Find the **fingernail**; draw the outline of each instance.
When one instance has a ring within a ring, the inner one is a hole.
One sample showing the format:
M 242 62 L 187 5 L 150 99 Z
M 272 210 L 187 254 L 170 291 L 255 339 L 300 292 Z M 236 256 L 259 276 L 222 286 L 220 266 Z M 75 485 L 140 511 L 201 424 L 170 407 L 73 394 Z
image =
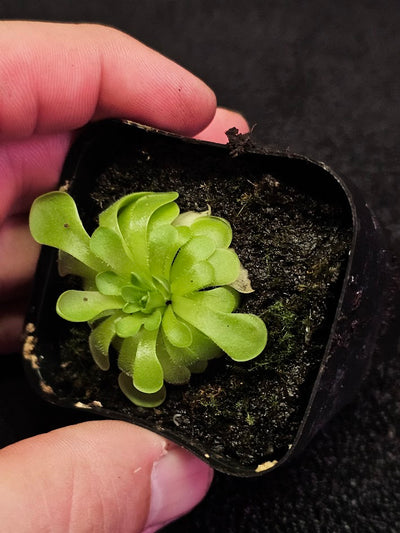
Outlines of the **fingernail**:
M 210 467 L 187 451 L 173 444 L 160 459 L 154 464 L 151 476 L 151 498 L 148 518 L 143 533 L 152 533 L 168 523 L 189 512 L 194 506 L 200 502 L 206 493 L 212 481 L 213 472 Z

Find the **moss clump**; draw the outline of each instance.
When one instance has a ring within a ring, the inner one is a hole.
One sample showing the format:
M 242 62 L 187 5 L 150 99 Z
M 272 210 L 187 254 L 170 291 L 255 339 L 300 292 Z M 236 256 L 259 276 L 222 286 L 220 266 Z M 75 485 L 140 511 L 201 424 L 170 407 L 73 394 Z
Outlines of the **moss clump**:
M 265 351 L 265 360 L 260 364 L 274 368 L 279 367 L 290 358 L 298 345 L 298 341 L 300 333 L 303 328 L 303 322 L 296 313 L 292 311 L 288 305 L 281 301 L 277 301 L 268 307 L 262 317 L 265 322 L 269 325 L 270 329 L 269 345 Z

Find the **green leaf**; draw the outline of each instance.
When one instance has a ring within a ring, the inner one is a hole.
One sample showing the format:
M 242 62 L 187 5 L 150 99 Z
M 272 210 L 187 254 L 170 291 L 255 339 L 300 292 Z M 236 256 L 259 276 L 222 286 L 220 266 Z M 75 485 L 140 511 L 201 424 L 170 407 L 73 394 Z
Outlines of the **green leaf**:
M 155 193 L 149 194 L 140 198 L 133 203 L 124 207 L 118 215 L 118 222 L 121 233 L 128 247 L 136 265 L 136 270 L 146 273 L 149 268 L 148 240 L 147 235 L 150 219 L 154 212 L 160 207 L 176 199 L 179 193 L 171 192 L 169 193 Z
M 205 235 L 211 238 L 215 242 L 216 248 L 228 248 L 232 240 L 232 231 L 231 226 L 228 221 L 219 217 L 208 216 L 198 218 L 190 225 L 190 229 L 195 236 Z
M 89 336 L 89 348 L 94 360 L 101 370 L 107 370 L 110 368 L 109 355 L 109 348 L 115 335 L 115 323 L 116 317 L 114 313 L 113 315 L 107 318 L 95 326 L 92 330 Z
M 238 277 L 240 273 L 240 261 L 233 249 L 217 249 L 209 259 L 207 262 L 212 265 L 214 272 L 214 285 L 227 285 L 235 281 Z
M 206 288 L 214 285 L 215 273 L 213 268 L 207 260 L 194 265 L 190 269 L 183 271 L 179 277 L 177 276 L 171 285 L 171 300 L 173 301 L 176 295 L 183 295 Z
M 129 314 L 135 313 L 142 310 L 142 309 L 141 305 L 134 303 L 126 303 L 123 308 L 124 313 Z
M 142 298 L 146 297 L 147 302 L 148 292 L 146 289 L 139 288 L 136 286 L 131 285 L 127 285 L 121 288 L 121 295 L 126 302 L 131 303 L 136 303 L 142 307 L 141 302 L 142 304 Z
M 185 366 L 174 363 L 169 354 L 162 339 L 162 335 L 159 335 L 157 341 L 157 355 L 161 365 L 163 369 L 164 377 L 165 381 L 171 384 L 177 385 L 187 383 L 190 379 L 190 373 L 189 369 Z
M 124 339 L 119 349 L 118 364 L 119 369 L 129 376 L 133 377 L 134 366 L 134 362 L 136 355 L 139 339 L 138 335 L 134 337 L 130 336 Z
M 190 347 L 183 349 L 190 352 L 192 361 L 195 357 L 198 360 L 204 360 L 204 361 L 216 358 L 222 355 L 221 348 L 214 343 L 209 337 L 205 335 L 196 328 L 190 325 L 192 334 L 192 343 Z M 189 361 L 189 354 L 186 355 Z
M 198 355 L 188 348 L 181 348 L 177 347 L 170 343 L 164 331 L 162 329 L 162 340 L 171 360 L 175 365 L 188 367 L 198 361 L 199 359 Z
M 264 323 L 259 317 L 249 314 L 231 314 L 213 310 L 207 307 L 203 307 L 196 302 L 188 298 L 177 296 L 174 300 L 172 305 L 176 314 L 201 331 L 212 340 L 226 353 L 234 360 L 239 361 L 247 361 L 259 355 L 265 347 L 267 339 L 267 331 Z
M 129 400 L 137 406 L 149 408 L 153 407 L 157 407 L 163 403 L 166 397 L 166 390 L 164 385 L 157 393 L 150 394 L 141 392 L 136 389 L 133 384 L 132 378 L 123 373 L 119 374 L 118 382 L 121 390 Z
M 171 267 L 170 278 L 171 283 L 178 280 L 180 278 L 190 269 L 195 265 L 206 260 L 214 253 L 216 248 L 213 240 L 206 236 L 199 236 L 193 238 L 181 247 Z
M 30 230 L 34 239 L 39 243 L 57 248 L 66 252 L 89 267 L 97 271 L 104 270 L 104 263 L 95 256 L 91 251 L 89 245 L 90 238 L 83 226 L 78 213 L 76 205 L 73 199 L 69 194 L 58 191 L 54 191 L 41 196 L 34 201 L 30 213 L 29 222 Z
M 121 290 L 128 282 L 128 280 L 111 271 L 100 272 L 96 277 L 96 286 L 99 292 L 105 295 L 114 295 L 116 296 L 121 294 Z
M 239 303 L 239 296 L 236 290 L 229 287 L 219 287 L 194 293 L 185 296 L 198 303 L 199 305 L 208 307 L 213 310 L 228 313 L 230 313 L 236 309 Z
M 132 272 L 130 277 L 131 281 L 131 285 L 132 285 L 137 288 L 142 289 L 147 291 L 148 290 L 155 287 L 152 281 L 148 276 L 144 276 L 142 272 L 141 275 L 136 272 Z
M 86 265 L 66 252 L 59 250 L 58 255 L 58 272 L 60 276 L 73 275 L 81 277 L 83 280 L 83 288 L 86 290 L 95 290 L 96 286 L 95 281 L 96 271 Z
M 88 291 L 68 290 L 59 296 L 56 306 L 56 311 L 64 319 L 74 322 L 86 322 L 92 320 L 102 312 L 113 309 L 121 309 L 124 304 L 122 298 L 115 296 L 107 296 L 95 291 Z
M 165 299 L 162 294 L 161 294 L 157 291 L 149 291 L 148 296 L 143 312 L 148 313 L 153 312 L 154 309 L 158 307 L 164 307 L 165 303 Z
M 129 251 L 120 235 L 111 229 L 104 227 L 98 227 L 91 236 L 89 245 L 92 252 L 107 265 L 107 270 L 112 270 L 123 276 L 129 276 L 134 269 L 134 261 L 128 256 Z
M 162 327 L 165 334 L 171 344 L 177 347 L 183 348 L 189 346 L 192 342 L 192 336 L 190 328 L 176 317 L 170 304 L 166 309 L 163 316 L 162 323 Z
M 133 365 L 133 385 L 140 391 L 146 393 L 154 393 L 160 390 L 163 385 L 163 371 L 160 363 L 157 357 L 156 350 L 156 343 L 158 332 L 158 330 L 150 331 L 143 329 L 139 335 L 139 340 L 135 359 Z
M 179 226 L 191 226 L 195 220 L 196 220 L 203 217 L 210 216 L 211 212 L 211 210 L 209 206 L 208 209 L 204 211 L 200 212 L 193 211 L 189 211 L 182 213 L 173 221 L 173 225 L 178 227 Z
M 119 337 L 125 338 L 135 336 L 139 331 L 144 322 L 145 318 L 143 314 L 139 313 L 136 313 L 132 315 L 125 316 L 119 320 L 116 324 L 116 332 Z
M 136 192 L 125 196 L 113 203 L 99 215 L 99 226 L 106 227 L 116 232 L 121 235 L 119 228 L 118 221 L 118 215 L 121 210 L 128 205 L 134 203 L 138 199 L 142 197 L 153 193 L 149 192 Z
M 149 224 L 148 231 L 150 233 L 158 227 L 160 226 L 169 225 L 174 221 L 179 214 L 180 210 L 178 205 L 174 201 L 158 208 L 153 214 L 150 219 Z
M 153 331 L 159 328 L 161 323 L 162 317 L 162 315 L 159 309 L 157 309 L 151 314 L 146 316 L 144 320 L 144 328 L 149 331 Z
M 179 249 L 190 239 L 192 235 L 189 228 L 183 227 L 176 228 L 170 225 L 158 226 L 149 233 L 149 262 L 152 275 L 160 278 L 169 279 L 171 266 L 176 255 Z

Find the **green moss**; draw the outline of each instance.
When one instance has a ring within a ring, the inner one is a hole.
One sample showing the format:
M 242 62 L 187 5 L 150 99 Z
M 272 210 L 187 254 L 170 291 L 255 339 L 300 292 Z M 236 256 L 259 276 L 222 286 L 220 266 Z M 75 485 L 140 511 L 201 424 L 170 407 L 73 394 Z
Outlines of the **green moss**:
M 246 423 L 250 426 L 254 425 L 255 421 L 254 417 L 249 413 L 247 413 L 246 418 Z
M 265 359 L 261 364 L 267 366 L 276 367 L 287 361 L 287 358 L 291 356 L 298 343 L 298 338 L 302 325 L 302 321 L 298 318 L 297 314 L 292 311 L 289 306 L 281 301 L 277 301 L 268 307 L 263 315 L 263 319 L 270 325 L 270 331 L 269 344 L 265 352 Z

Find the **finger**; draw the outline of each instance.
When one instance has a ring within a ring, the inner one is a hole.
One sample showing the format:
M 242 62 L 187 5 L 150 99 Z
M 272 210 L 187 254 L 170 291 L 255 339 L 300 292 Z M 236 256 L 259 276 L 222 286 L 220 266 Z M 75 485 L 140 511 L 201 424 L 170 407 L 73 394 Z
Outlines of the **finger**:
M 10 217 L 0 229 L 0 255 L 3 259 L 0 263 L 0 353 L 9 353 L 19 350 L 22 339 L 22 333 L 23 317 L 26 311 L 27 298 L 30 293 L 30 289 L 39 250 L 39 246 L 33 240 L 29 232 L 25 215 L 17 217 Z
M 95 25 L 81 25 L 10 21 L 2 21 L 0 25 L 0 86 L 0 139 L 24 139 L 35 133 L 50 133 L 79 128 L 92 119 L 110 116 L 128 118 L 160 128 L 190 135 L 202 130 L 211 120 L 215 111 L 215 95 L 204 83 L 184 69 L 131 37 L 112 28 Z
M 7 260 L 0 261 L 0 304 L 11 299 L 21 298 L 24 294 L 32 279 L 40 247 L 33 239 L 29 233 L 27 220 L 27 216 L 15 216 L 8 219 L 0 228 L 0 257 Z
M 41 531 L 91 531 L 109 533 L 128 531 L 133 533 L 145 531 L 150 533 L 187 512 L 202 499 L 211 482 L 212 470 L 189 453 L 150 432 L 127 423 L 114 421 L 85 422 L 86 423 L 57 430 L 19 442 L 0 451 L 1 482 L 0 487 L 1 531 L 7 533 Z
M 26 216 L 12 216 L 0 227 L 0 255 L 3 259 L 0 263 L 0 353 L 10 353 L 19 350 L 22 340 L 23 317 L 26 311 L 27 299 L 30 293 L 31 284 L 40 247 L 32 238 L 29 231 Z
M 71 132 L 49 135 L 35 135 L 30 139 L 22 141 L 9 141 L 0 145 L 0 225 L 9 213 L 15 213 L 27 211 L 34 198 L 50 189 L 55 187 L 58 181 L 64 159 L 71 140 Z
M 205 129 L 195 136 L 196 139 L 204 140 L 224 144 L 226 144 L 228 140 L 225 132 L 232 127 L 236 127 L 241 134 L 249 132 L 249 127 L 247 121 L 240 113 L 223 108 L 217 108 L 216 113 L 212 121 Z
M 22 337 L 24 318 L 27 304 L 25 299 L 21 300 L 11 301 L 0 305 L 0 354 L 6 354 L 21 352 L 21 346 L 23 341 Z

